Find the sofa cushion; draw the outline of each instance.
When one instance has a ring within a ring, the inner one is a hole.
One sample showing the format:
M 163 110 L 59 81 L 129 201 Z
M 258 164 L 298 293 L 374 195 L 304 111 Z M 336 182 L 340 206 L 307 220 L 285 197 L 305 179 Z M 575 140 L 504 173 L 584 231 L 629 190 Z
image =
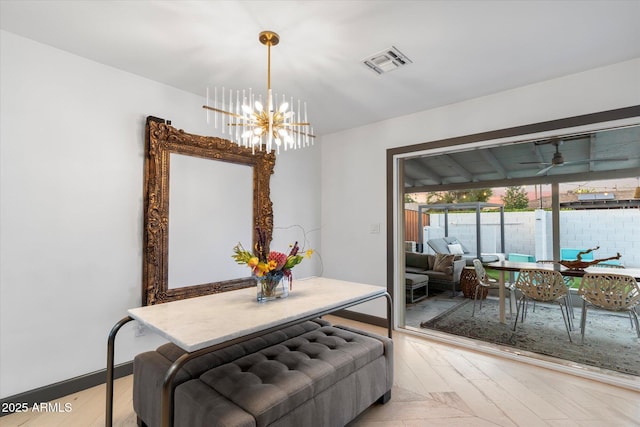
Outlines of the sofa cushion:
M 406 285 L 412 285 L 421 283 L 428 282 L 429 278 L 429 275 L 425 274 L 419 274 L 411 273 L 407 272 L 406 274 L 405 272 L 405 279 Z
M 432 270 L 427 270 L 417 267 L 411 267 L 407 266 L 405 270 L 406 273 L 421 274 L 427 274 Z
M 455 244 L 449 244 L 448 247 L 450 253 L 456 255 L 462 255 L 464 254 L 464 250 L 462 248 L 461 244 L 457 243 Z
M 450 274 L 431 270 L 428 275 L 429 275 L 429 285 L 433 284 L 440 283 L 450 284 L 453 280 L 453 275 L 451 272 Z
M 448 242 L 442 238 L 438 238 L 436 239 L 430 239 L 427 243 L 436 253 L 447 254 L 449 253 L 448 244 Z
M 448 244 L 446 245 L 453 244 L 459 244 L 461 247 L 463 251 L 463 253 L 469 253 L 469 250 L 461 243 L 457 237 L 448 236 L 443 238 L 443 240 Z
M 430 256 L 426 254 L 414 253 L 409 252 L 405 254 L 405 263 L 407 267 L 411 267 L 415 268 L 419 270 L 428 270 L 431 268 L 430 263 Z
M 450 254 L 443 254 L 437 253 L 435 259 L 433 269 L 434 271 L 448 274 L 452 274 L 453 270 L 453 262 L 456 255 Z

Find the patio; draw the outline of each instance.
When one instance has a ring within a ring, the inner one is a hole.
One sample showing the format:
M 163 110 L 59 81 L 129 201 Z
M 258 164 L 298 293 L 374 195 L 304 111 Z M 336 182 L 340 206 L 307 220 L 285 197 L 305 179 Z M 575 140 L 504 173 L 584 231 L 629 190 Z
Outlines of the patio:
M 537 304 L 535 310 L 530 309 L 524 322 L 519 324 L 516 331 L 512 331 L 513 321 L 509 316 L 506 324 L 501 324 L 498 319 L 498 304 L 497 297 L 490 294 L 480 311 L 476 310 L 475 316 L 471 316 L 473 301 L 463 297 L 461 293 L 452 298 L 449 292 L 431 292 L 429 297 L 417 303 L 406 305 L 405 324 L 407 328 L 423 332 L 428 330 L 437 331 L 482 341 L 533 355 L 573 362 L 591 368 L 596 368 L 627 375 L 640 376 L 640 340 L 632 326 L 626 313 L 614 313 L 598 310 L 589 310 L 584 344 L 580 345 L 580 310 L 575 310 L 574 324 L 576 328 L 571 332 L 574 343 L 569 342 L 558 307 L 545 304 Z M 580 298 L 574 298 L 574 305 L 582 304 Z

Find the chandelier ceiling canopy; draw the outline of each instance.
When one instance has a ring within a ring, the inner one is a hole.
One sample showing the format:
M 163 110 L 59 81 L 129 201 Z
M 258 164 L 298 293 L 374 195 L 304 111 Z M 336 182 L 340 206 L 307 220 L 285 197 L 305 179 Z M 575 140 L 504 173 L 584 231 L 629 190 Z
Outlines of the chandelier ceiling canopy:
M 212 101 L 207 87 L 206 103 L 203 107 L 207 113 L 207 122 L 210 123 L 212 114 L 215 129 L 220 126 L 223 134 L 228 133 L 230 139 L 239 145 L 250 148 L 254 151 L 263 149 L 269 152 L 275 150 L 278 154 L 281 148 L 285 150 L 306 147 L 313 143 L 313 129 L 307 119 L 307 104 L 297 100 L 297 106 L 291 96 L 288 102 L 285 94 L 273 94 L 271 87 L 271 47 L 277 45 L 280 40 L 278 34 L 272 31 L 262 31 L 259 35 L 259 41 L 268 48 L 267 73 L 267 90 L 266 101 L 263 102 L 262 95 L 256 95 L 251 89 L 234 91 L 230 89 L 226 91 L 224 86 L 220 92 L 215 87 Z

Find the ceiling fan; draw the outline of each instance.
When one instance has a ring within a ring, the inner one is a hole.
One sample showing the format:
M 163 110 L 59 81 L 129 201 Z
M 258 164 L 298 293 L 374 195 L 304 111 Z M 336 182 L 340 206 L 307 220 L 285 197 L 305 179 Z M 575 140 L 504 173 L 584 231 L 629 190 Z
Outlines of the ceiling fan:
M 553 168 L 559 166 L 581 164 L 600 161 L 626 161 L 630 159 L 626 158 L 610 158 L 592 159 L 588 159 L 573 161 L 565 161 L 562 154 L 559 150 L 559 146 L 562 142 L 561 138 L 547 141 L 535 142 L 535 145 L 542 145 L 552 143 L 555 147 L 555 152 L 550 162 L 520 162 L 520 164 L 536 164 L 544 167 L 535 174 L 538 175 L 544 175 Z

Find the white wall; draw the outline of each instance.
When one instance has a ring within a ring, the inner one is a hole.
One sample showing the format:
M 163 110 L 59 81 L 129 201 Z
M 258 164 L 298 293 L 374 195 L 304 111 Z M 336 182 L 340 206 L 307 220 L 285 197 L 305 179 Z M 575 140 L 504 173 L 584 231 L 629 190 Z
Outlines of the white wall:
M 604 258 L 614 256 L 619 252 L 622 256 L 619 261 L 628 268 L 640 268 L 640 209 L 614 209 L 610 210 L 588 210 L 560 211 L 560 248 L 589 248 L 600 247 L 594 253 L 594 258 Z
M 172 120 L 174 126 L 191 133 L 213 134 L 206 126 L 201 107 L 202 98 L 2 31 L 0 55 L 1 130 L 0 137 L 0 397 L 5 397 L 105 368 L 107 335 L 114 323 L 125 316 L 128 308 L 139 306 L 141 301 L 143 200 L 144 127 L 146 116 L 152 115 Z M 312 150 L 289 153 L 278 158 L 271 188 L 276 226 L 299 224 L 309 230 L 319 229 L 319 155 L 317 145 Z M 128 362 L 136 353 L 153 348 L 162 341 L 150 334 L 136 338 L 131 322 L 119 333 L 116 348 L 116 363 Z M 319 273 L 318 259 L 301 264 L 294 272 L 297 278 Z M 298 237 L 276 229 L 275 241 Z M 312 246 L 319 248 L 320 240 L 318 231 L 309 233 Z
M 316 275 L 320 276 L 323 272 L 322 265 L 324 251 L 321 246 L 320 230 L 321 226 L 320 213 L 320 149 L 321 141 L 312 146 L 301 150 L 288 151 L 277 158 L 275 172 L 271 179 L 272 197 L 274 208 L 274 236 L 270 249 L 288 253 L 289 245 L 297 241 L 303 250 L 312 249 L 316 252 L 310 259 L 306 259 L 293 269 L 294 282 L 292 287 L 295 292 L 295 279 Z
M 519 88 L 427 111 L 324 136 L 322 142 L 322 239 L 325 256 L 325 275 L 335 278 L 352 280 L 386 286 L 386 185 L 386 149 L 391 148 L 568 117 L 640 104 L 640 59 L 625 62 Z M 383 302 L 359 310 L 367 313 L 384 316 Z M 373 223 L 381 223 L 380 234 L 370 235 L 368 226 Z

